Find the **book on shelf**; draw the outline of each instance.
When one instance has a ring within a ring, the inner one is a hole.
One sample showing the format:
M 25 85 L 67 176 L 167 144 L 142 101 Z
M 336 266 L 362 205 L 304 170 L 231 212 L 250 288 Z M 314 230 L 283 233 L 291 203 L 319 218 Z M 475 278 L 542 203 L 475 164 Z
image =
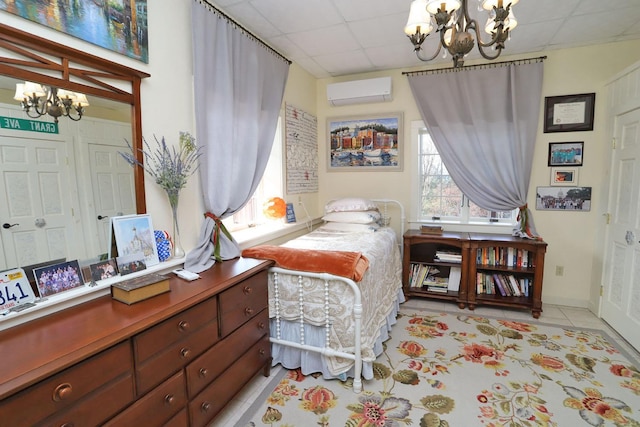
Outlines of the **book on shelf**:
M 444 262 L 457 263 L 461 263 L 462 259 L 461 253 L 457 251 L 445 250 L 437 250 L 434 257 L 434 261 Z
M 493 280 L 501 296 L 508 296 L 506 289 L 504 287 L 499 275 L 497 274 L 493 274 Z
M 451 267 L 450 269 L 448 281 L 448 290 L 451 291 L 458 292 L 459 290 L 461 279 L 461 268 L 459 267 Z
M 129 305 L 152 297 L 170 291 L 169 276 L 153 273 L 116 283 L 111 285 L 111 295 L 113 299 Z
M 440 226 L 421 225 L 420 230 L 421 234 L 442 234 L 444 229 Z

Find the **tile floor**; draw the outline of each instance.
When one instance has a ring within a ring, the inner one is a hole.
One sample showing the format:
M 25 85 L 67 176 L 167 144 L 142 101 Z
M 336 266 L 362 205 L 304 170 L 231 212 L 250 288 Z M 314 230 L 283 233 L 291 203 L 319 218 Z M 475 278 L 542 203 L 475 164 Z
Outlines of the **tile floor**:
M 608 324 L 597 317 L 587 309 L 545 304 L 540 319 L 533 319 L 530 313 L 526 311 L 488 307 L 478 307 L 474 310 L 475 314 L 499 317 L 509 319 L 517 319 L 532 322 L 537 322 L 604 330 L 624 350 L 634 359 L 636 366 L 640 368 L 640 353 L 632 347 L 611 328 Z M 215 420 L 211 427 L 231 427 L 235 424 L 263 390 L 272 378 L 268 378 L 258 375 L 226 408 Z M 424 299 L 413 299 L 403 304 L 404 308 L 425 308 L 450 312 L 457 311 L 469 313 L 468 309 L 459 309 L 456 304 Z M 272 376 L 282 368 L 278 365 L 272 369 Z

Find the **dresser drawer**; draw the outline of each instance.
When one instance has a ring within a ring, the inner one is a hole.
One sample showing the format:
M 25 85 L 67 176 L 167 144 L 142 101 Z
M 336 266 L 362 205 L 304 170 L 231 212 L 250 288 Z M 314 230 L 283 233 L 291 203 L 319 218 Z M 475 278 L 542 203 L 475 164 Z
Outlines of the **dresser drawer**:
M 136 364 L 136 381 L 138 396 L 145 393 L 178 370 L 181 369 L 211 346 L 218 341 L 218 329 L 217 322 L 211 322 L 188 336 L 182 340 L 174 343 L 165 348 L 154 357 L 141 364 Z
M 133 401 L 134 397 L 133 377 L 130 375 L 104 386 L 85 399 L 73 405 L 65 411 L 56 412 L 52 417 L 36 425 L 44 427 L 58 426 L 62 427 L 69 426 L 79 427 L 83 426 L 90 427 L 101 425 L 103 422 L 119 412 Z
M 166 347 L 175 342 L 182 339 L 200 328 L 204 325 L 217 319 L 217 299 L 213 297 L 185 311 L 162 322 L 146 331 L 141 333 L 134 337 L 134 348 L 136 361 L 140 363 L 153 356 Z
M 265 309 L 234 332 L 188 365 L 186 370 L 188 393 L 190 397 L 194 396 L 207 385 L 231 365 L 262 337 L 268 334 L 268 310 Z
M 251 277 L 220 294 L 221 326 L 221 333 L 222 337 L 226 336 L 238 327 L 267 307 L 268 299 L 267 272 L 265 271 Z
M 109 427 L 120 426 L 124 427 L 135 426 L 158 426 L 162 425 L 174 416 L 179 411 L 184 408 L 187 402 L 185 387 L 185 378 L 182 370 L 144 396 L 138 400 L 130 407 L 108 422 L 104 425 Z
M 185 407 L 162 426 L 164 427 L 189 427 L 189 419 L 188 415 L 187 408 Z
M 120 377 L 132 376 L 133 368 L 129 341 L 125 341 L 51 377 L 3 401 L 0 405 L 0 411 L 2 415 L 2 425 L 12 426 L 25 425 L 35 425 L 42 420 L 57 412 L 65 410 L 106 384 Z
M 189 403 L 189 412 L 192 427 L 204 426 L 212 420 L 224 407 L 244 386 L 256 373 L 270 362 L 270 342 L 268 336 L 265 336 L 253 346 L 240 358 L 207 387 Z

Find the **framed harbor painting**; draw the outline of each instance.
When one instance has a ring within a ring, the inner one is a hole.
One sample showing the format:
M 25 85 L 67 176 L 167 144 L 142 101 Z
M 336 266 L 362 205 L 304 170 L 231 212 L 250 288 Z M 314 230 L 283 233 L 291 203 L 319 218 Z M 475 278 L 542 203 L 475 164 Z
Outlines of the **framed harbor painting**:
M 403 147 L 402 134 L 402 113 L 384 114 L 331 118 L 327 119 L 327 159 L 328 171 L 332 172 L 341 171 L 401 171 Z
M 0 1 L 0 9 L 21 17 L 96 45 L 144 62 L 148 62 L 147 0 L 98 0 L 64 1 L 20 0 Z

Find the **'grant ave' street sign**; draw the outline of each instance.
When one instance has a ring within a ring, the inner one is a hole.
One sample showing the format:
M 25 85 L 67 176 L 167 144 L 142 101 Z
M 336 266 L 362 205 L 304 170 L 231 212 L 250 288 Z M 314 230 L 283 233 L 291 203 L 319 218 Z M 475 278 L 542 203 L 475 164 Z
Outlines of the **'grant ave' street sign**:
M 5 129 L 9 129 L 23 131 L 27 131 L 45 133 L 58 134 L 58 124 L 56 123 L 47 122 L 16 118 L 0 116 L 0 128 Z

